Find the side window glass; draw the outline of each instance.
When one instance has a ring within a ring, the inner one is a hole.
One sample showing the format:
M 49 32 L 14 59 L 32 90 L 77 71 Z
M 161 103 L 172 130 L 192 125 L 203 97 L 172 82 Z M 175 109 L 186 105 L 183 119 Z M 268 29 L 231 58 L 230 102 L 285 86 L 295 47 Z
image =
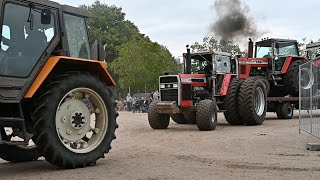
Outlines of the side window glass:
M 71 15 L 67 14 L 64 14 L 64 17 L 66 26 L 67 36 L 69 47 L 70 55 L 71 57 L 89 59 L 90 55 L 90 48 L 87 33 L 86 26 L 84 18 Z
M 30 74 L 49 45 L 53 38 L 55 34 L 55 23 L 54 9 L 52 9 L 53 16 L 50 24 L 41 24 L 41 7 L 35 6 L 35 8 L 30 10 L 30 8 L 25 4 L 18 4 L 6 3 L 4 7 L 3 21 L 3 25 L 1 41 L 1 49 L 3 50 L 0 55 L 4 58 L 0 58 L 2 65 L 0 69 L 0 75 L 8 76 L 21 77 L 26 77 Z
M 217 66 L 217 72 L 220 73 L 218 72 L 223 73 L 227 73 L 231 72 L 231 58 L 227 56 L 217 55 L 216 54 L 216 58 L 215 58 Z
M 5 25 L 3 25 L 2 28 L 2 37 L 3 41 L 1 41 L 1 49 L 5 51 L 7 50 L 9 46 L 8 44 L 8 43 L 10 43 L 5 41 L 10 41 L 11 37 L 10 29 L 9 26 Z

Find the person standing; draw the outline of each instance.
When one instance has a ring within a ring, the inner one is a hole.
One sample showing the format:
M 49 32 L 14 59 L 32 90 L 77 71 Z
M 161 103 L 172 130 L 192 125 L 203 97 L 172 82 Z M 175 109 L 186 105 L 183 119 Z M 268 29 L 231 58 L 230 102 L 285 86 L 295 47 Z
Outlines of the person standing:
M 132 109 L 132 104 L 133 100 L 130 94 L 131 93 L 128 93 L 126 99 L 128 112 L 129 111 L 133 110 Z
M 159 91 L 157 90 L 153 95 L 153 101 L 157 102 L 158 100 L 159 102 Z

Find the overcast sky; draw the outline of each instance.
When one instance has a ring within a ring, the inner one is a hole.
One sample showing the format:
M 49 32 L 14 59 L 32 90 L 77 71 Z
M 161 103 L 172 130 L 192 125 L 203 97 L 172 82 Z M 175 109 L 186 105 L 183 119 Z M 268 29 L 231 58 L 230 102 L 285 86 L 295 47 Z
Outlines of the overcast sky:
M 209 33 L 209 26 L 215 21 L 215 12 L 211 9 L 215 0 L 125 0 L 99 0 L 110 5 L 115 5 L 121 7 L 126 14 L 126 18 L 139 27 L 141 33 L 145 34 L 155 41 L 167 47 L 174 56 L 180 56 L 185 50 L 185 45 L 192 44 L 197 41 L 201 42 L 203 38 Z M 320 23 L 317 12 L 320 6 L 320 0 L 307 0 L 303 1 L 293 0 L 243 0 L 250 8 L 250 14 L 256 21 L 259 30 L 267 32 L 263 37 L 271 37 L 297 39 L 300 42 L 305 36 L 308 40 L 312 39 L 316 40 L 320 38 L 320 31 L 319 33 Z M 95 0 L 53 0 L 60 3 L 75 6 L 82 4 L 92 4 Z M 244 37 L 244 43 L 248 40 Z

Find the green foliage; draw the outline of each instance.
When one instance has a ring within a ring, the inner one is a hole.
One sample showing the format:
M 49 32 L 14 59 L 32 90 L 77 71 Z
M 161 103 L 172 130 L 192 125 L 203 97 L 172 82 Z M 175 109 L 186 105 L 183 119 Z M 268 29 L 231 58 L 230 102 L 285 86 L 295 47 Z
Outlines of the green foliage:
M 158 88 L 159 75 L 162 75 L 163 71 L 168 70 L 170 74 L 174 74 L 178 72 L 179 68 L 171 54 L 165 47 L 146 39 L 129 42 L 121 47 L 119 53 L 119 57 L 111 64 L 111 68 L 115 73 L 119 75 L 119 82 L 122 89 L 128 89 L 129 85 L 133 91 L 144 91 L 146 86 L 147 92 L 153 91 Z
M 87 47 L 85 43 L 83 43 L 80 48 L 79 54 L 79 58 L 81 58 L 88 59 L 89 57 L 89 55 Z
M 125 14 L 122 10 L 122 8 L 111 5 L 104 4 L 97 0 L 91 5 L 87 6 L 83 5 L 79 7 L 89 10 L 90 14 L 90 18 L 87 20 L 87 24 L 89 27 L 89 38 L 91 44 L 97 39 L 102 41 L 102 44 L 106 44 L 105 49 L 107 53 L 107 61 L 111 62 L 113 60 L 118 57 L 118 48 L 124 44 L 136 39 L 142 39 L 143 35 L 139 31 L 138 27 L 134 25 L 131 21 L 125 19 Z
M 216 40 L 213 36 L 208 36 L 203 39 L 203 43 L 201 44 L 197 42 L 196 42 L 192 45 L 191 46 L 192 51 L 204 51 L 215 50 L 229 53 L 233 56 L 237 55 L 241 55 L 244 57 L 246 57 L 246 52 L 241 51 L 239 45 L 235 44 L 231 41 L 227 41 L 219 40 L 221 41 Z

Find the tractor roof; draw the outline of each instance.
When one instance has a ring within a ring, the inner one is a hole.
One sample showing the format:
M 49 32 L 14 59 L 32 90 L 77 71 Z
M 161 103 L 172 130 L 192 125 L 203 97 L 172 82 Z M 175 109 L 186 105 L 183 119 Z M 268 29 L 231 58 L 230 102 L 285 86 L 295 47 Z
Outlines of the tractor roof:
M 62 8 L 63 11 L 69 13 L 85 17 L 87 17 L 89 16 L 89 12 L 87 10 L 80 8 L 73 7 L 68 5 L 62 5 L 56 2 L 51 1 L 47 0 L 26 0 L 32 3 L 34 3 L 48 6 L 56 8 Z M 25 2 L 25 0 L 15 0 L 18 1 Z
M 229 53 L 218 51 L 210 50 L 212 51 L 205 51 L 191 52 L 191 55 L 202 55 L 211 54 L 215 54 L 227 56 L 231 56 L 231 54 Z
M 256 42 L 256 44 L 269 44 L 275 41 L 278 42 L 290 42 L 297 43 L 297 40 L 287 39 L 272 38 L 267 38 L 269 39 L 265 39 L 261 41 Z
M 320 42 L 315 42 L 313 43 L 313 42 L 306 45 L 306 49 L 320 48 Z

